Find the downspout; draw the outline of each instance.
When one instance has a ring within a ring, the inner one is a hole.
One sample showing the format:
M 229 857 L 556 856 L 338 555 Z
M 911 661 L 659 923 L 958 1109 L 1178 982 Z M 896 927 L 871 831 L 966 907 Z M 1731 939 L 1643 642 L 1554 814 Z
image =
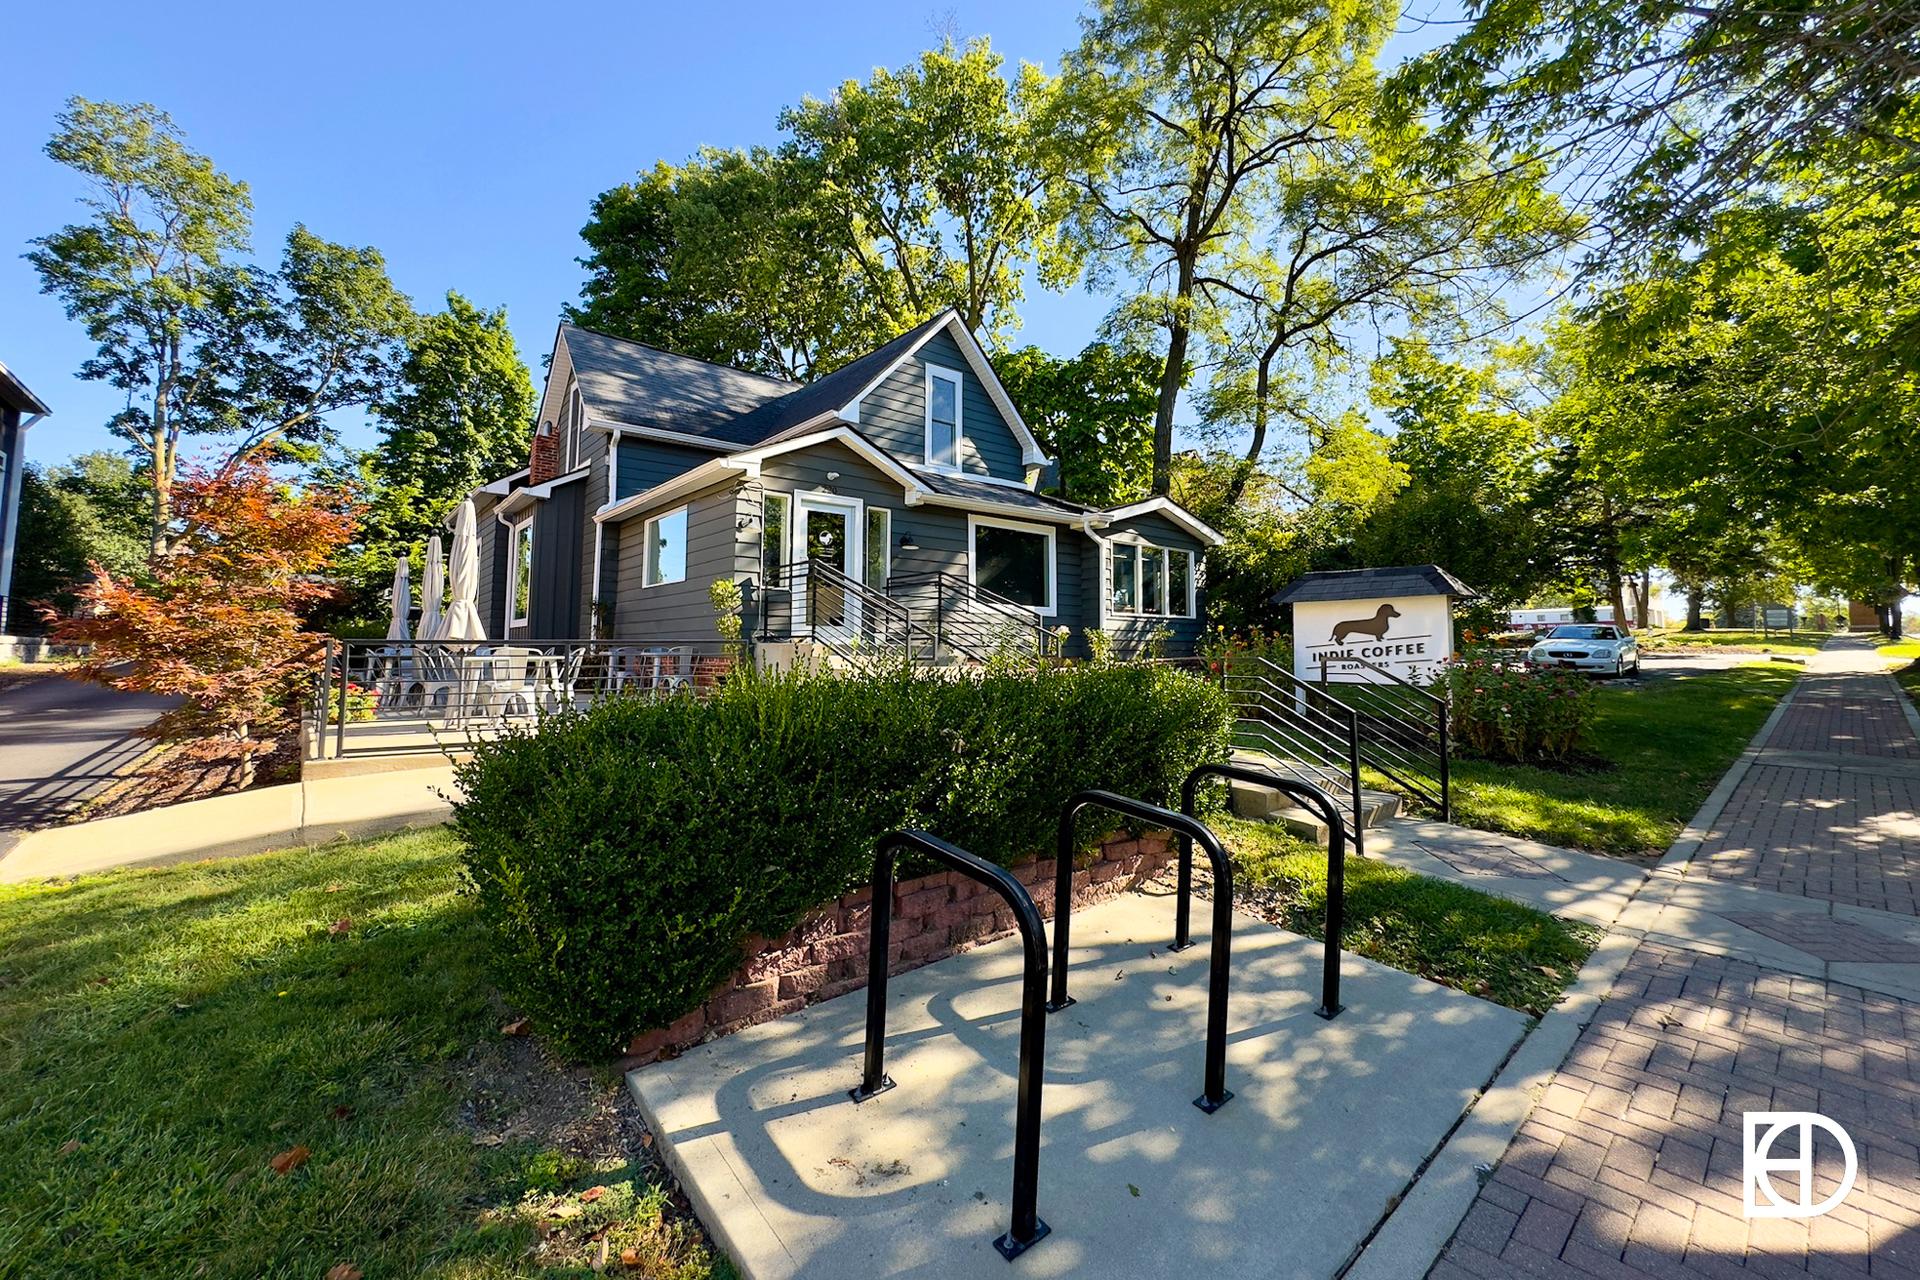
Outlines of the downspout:
M 599 640 L 603 542 L 604 538 L 604 522 L 594 518 L 594 544 L 588 627 L 588 640 Z M 621 431 L 616 427 L 612 433 L 607 454 L 608 502 L 617 501 L 617 458 L 621 437 Z
M 1106 575 L 1109 545 L 1106 539 L 1094 532 L 1092 524 L 1093 517 L 1090 513 L 1082 519 L 1080 528 L 1096 545 L 1095 587 L 1096 599 L 1096 618 L 1098 629 L 1104 632 L 1108 630 L 1108 611 L 1109 589 Z

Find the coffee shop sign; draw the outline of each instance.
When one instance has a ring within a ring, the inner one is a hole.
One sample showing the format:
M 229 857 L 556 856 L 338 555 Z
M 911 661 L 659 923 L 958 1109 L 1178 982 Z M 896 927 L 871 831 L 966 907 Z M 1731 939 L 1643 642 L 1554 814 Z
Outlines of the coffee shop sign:
M 1395 679 L 1424 684 L 1453 656 L 1452 600 L 1477 594 L 1435 565 L 1307 574 L 1274 597 L 1276 602 L 1293 606 L 1294 674 L 1303 680 L 1382 683 Z

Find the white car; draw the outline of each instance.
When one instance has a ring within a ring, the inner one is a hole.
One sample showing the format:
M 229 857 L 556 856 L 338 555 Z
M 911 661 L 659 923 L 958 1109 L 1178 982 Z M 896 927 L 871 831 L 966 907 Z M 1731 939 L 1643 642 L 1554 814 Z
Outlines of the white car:
M 1563 667 L 1616 676 L 1637 675 L 1640 669 L 1640 655 L 1637 643 L 1630 631 L 1610 624 L 1559 624 L 1528 650 L 1528 660 L 1532 665 L 1542 667 Z

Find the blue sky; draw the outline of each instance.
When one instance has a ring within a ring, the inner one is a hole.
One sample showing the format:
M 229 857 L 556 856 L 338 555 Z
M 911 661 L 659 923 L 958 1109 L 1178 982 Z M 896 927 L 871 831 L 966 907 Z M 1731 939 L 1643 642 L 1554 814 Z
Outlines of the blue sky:
M 31 434 L 30 458 L 47 463 L 89 449 L 118 447 L 101 425 L 123 403 L 118 392 L 73 377 L 91 347 L 21 258 L 31 239 L 78 217 L 79 180 L 40 151 L 67 96 L 154 103 L 171 112 L 193 146 L 253 189 L 257 256 L 270 261 L 296 220 L 328 239 L 379 248 L 397 284 L 428 310 L 452 287 L 484 306 L 506 306 L 523 356 L 538 376 L 560 308 L 578 295 L 579 232 L 593 196 L 662 158 L 678 161 L 701 144 L 737 146 L 774 141 L 777 110 L 809 93 L 822 97 L 842 80 L 907 62 L 949 29 L 963 37 L 986 33 L 1004 55 L 1048 65 L 1077 38 L 1077 6 L 1055 0 L 981 0 L 923 6 L 867 0 L 822 6 L 775 3 L 512 6 L 485 0 L 459 5 L 337 3 L 323 8 L 187 2 L 156 20 L 152 7 L 28 5 L 8 18 L 9 73 L 0 79 L 0 170 L 9 176 L 0 211 L 0 358 L 56 411 Z M 1063 353 L 1084 345 L 1109 304 L 1078 290 L 1062 295 L 1031 293 L 1023 309 L 1024 339 Z M 1432 32 L 1395 41 L 1395 52 L 1434 41 Z

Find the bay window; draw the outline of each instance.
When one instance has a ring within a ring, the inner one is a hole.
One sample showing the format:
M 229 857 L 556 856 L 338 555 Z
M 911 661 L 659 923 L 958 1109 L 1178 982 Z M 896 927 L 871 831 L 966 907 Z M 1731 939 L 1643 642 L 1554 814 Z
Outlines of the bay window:
M 1196 563 L 1192 551 L 1116 541 L 1110 544 L 1110 579 L 1109 614 L 1118 615 L 1188 618 L 1195 616 Z

